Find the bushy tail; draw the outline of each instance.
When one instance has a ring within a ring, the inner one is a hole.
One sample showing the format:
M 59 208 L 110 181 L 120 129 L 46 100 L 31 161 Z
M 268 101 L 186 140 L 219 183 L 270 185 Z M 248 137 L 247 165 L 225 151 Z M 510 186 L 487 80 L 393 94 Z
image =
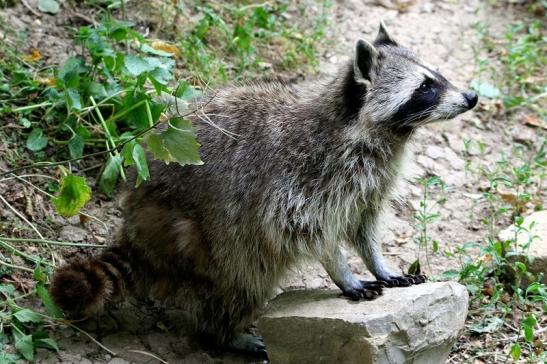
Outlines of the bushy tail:
M 78 260 L 58 269 L 54 276 L 50 291 L 55 303 L 69 316 L 75 318 L 89 317 L 101 313 L 107 304 L 124 292 L 131 283 L 131 267 L 127 252 L 121 246 L 110 247 L 98 257 L 82 260 Z

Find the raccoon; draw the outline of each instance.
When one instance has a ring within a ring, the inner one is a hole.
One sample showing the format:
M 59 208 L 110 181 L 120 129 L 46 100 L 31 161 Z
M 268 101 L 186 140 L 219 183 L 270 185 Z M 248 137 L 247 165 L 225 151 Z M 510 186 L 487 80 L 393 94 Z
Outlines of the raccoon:
M 287 271 L 304 259 L 318 259 L 343 294 L 352 300 L 372 299 L 381 294 L 384 287 L 405 286 L 423 283 L 426 277 L 399 274 L 388 269 L 375 235 L 381 212 L 392 191 L 406 146 L 416 128 L 434 121 L 453 118 L 477 105 L 477 94 L 459 90 L 439 73 L 396 42 L 382 23 L 373 44 L 363 40 L 357 41 L 353 58 L 330 80 L 303 85 L 274 82 L 258 82 L 221 89 L 205 103 L 202 116 L 191 117 L 201 144 L 202 166 L 182 166 L 150 160 L 152 179 L 133 189 L 135 173 L 122 194 L 123 224 L 114 245 L 97 257 L 76 261 L 57 270 L 51 289 L 55 302 L 72 316 L 85 317 L 100 313 L 109 303 L 128 294 L 172 300 L 183 307 L 197 332 L 210 338 L 217 344 L 267 357 L 266 347 L 259 336 L 247 330 Z M 345 242 L 357 251 L 376 280 L 364 282 L 353 275 L 339 248 L 339 242 Z

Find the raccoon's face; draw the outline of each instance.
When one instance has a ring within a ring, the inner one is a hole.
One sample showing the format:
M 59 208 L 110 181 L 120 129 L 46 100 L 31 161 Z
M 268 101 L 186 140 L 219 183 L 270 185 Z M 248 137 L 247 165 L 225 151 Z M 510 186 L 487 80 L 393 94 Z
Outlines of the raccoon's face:
M 360 39 L 357 43 L 353 69 L 356 81 L 365 84 L 367 89 L 363 108 L 366 115 L 370 116 L 370 120 L 387 125 L 399 131 L 410 131 L 419 126 L 434 121 L 450 119 L 472 108 L 477 104 L 478 98 L 474 92 L 464 92 L 458 89 L 432 67 L 421 62 L 415 54 L 398 45 L 388 33 L 382 22 L 379 33 L 373 45 Z

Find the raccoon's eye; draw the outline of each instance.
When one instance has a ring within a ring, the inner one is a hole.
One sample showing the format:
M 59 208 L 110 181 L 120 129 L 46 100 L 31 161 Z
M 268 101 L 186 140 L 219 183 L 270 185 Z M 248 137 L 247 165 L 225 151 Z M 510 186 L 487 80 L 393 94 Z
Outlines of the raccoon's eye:
M 420 90 L 425 91 L 429 90 L 431 88 L 431 84 L 432 84 L 430 80 L 426 79 L 427 80 L 423 81 L 419 88 Z

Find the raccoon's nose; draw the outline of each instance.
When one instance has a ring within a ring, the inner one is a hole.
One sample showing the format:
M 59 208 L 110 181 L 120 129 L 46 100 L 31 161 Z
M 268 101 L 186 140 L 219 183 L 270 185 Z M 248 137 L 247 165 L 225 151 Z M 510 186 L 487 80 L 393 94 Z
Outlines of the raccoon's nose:
M 476 106 L 476 105 L 478 101 L 478 97 L 476 93 L 471 91 L 463 94 L 463 95 L 466 100 L 468 105 L 468 109 L 471 109 Z

